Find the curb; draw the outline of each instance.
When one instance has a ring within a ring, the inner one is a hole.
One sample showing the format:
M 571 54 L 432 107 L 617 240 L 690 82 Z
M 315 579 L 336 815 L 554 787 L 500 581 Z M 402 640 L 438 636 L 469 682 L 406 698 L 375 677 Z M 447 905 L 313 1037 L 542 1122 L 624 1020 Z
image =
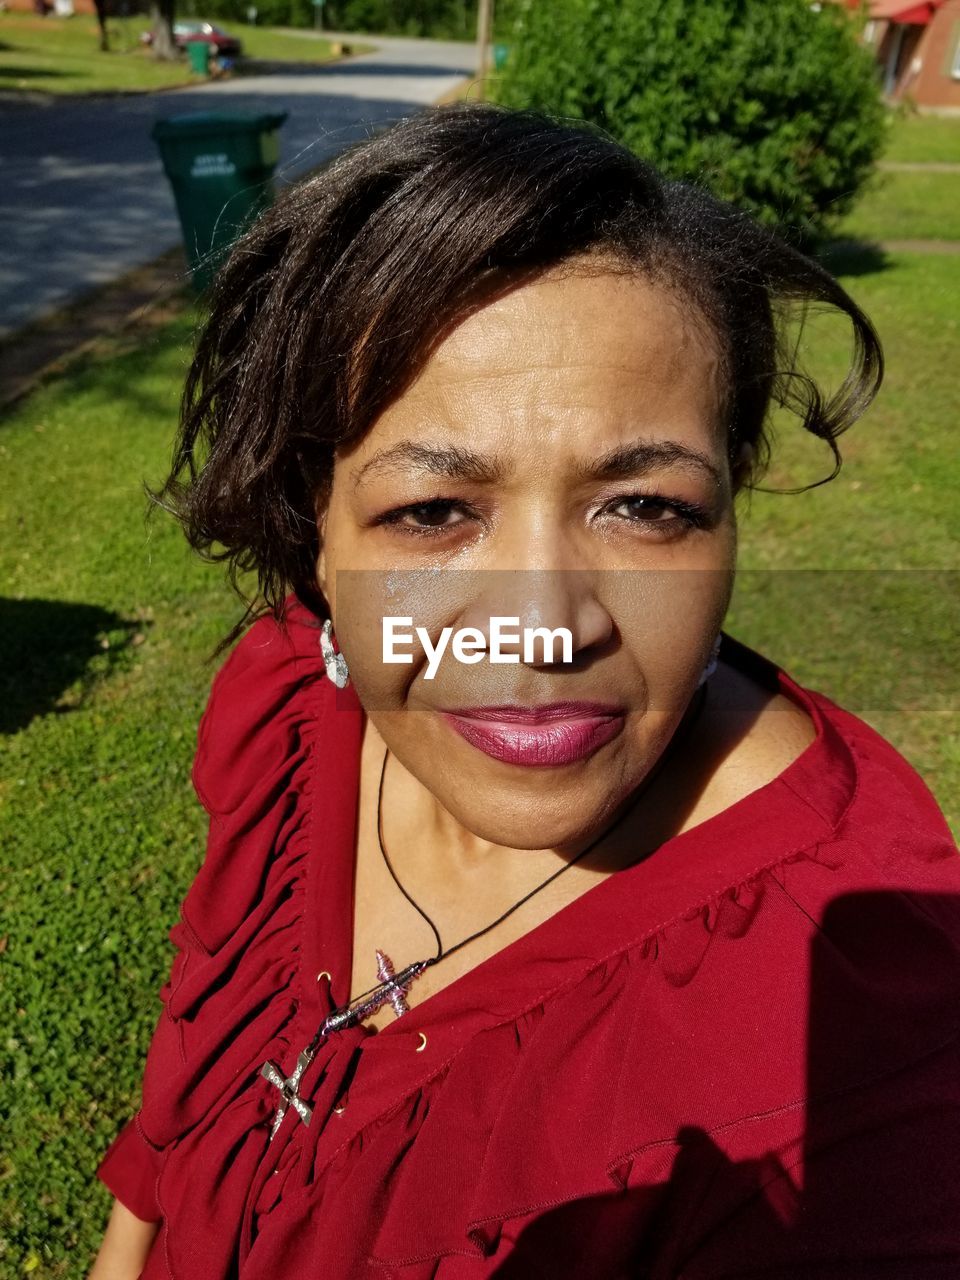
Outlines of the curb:
M 178 247 L 102 286 L 0 340 L 0 409 L 8 410 L 51 377 L 62 375 L 76 359 L 109 343 L 158 328 L 190 305 L 189 275 L 182 247 Z
M 0 409 L 8 410 L 50 378 L 64 373 L 74 360 L 103 346 L 106 341 L 134 332 L 155 329 L 190 304 L 189 273 L 181 246 L 131 271 L 0 339 Z M 437 106 L 464 98 L 479 82 L 466 74 L 456 87 L 429 105 Z M 145 96 L 147 92 L 178 92 L 190 85 L 152 91 L 81 95 L 87 98 Z M 328 66 L 366 56 L 367 52 L 344 54 L 316 65 Z M 44 101 L 52 103 L 77 95 L 43 95 Z
M 0 107 L 23 104 L 34 106 L 49 106 L 81 100 L 90 102 L 149 97 L 192 91 L 218 83 L 243 82 L 247 75 L 233 75 L 200 77 L 180 84 L 161 86 L 150 89 L 109 89 L 60 94 L 36 90 L 0 89 Z M 363 51 L 340 54 L 314 63 L 290 62 L 291 66 L 307 66 L 325 68 L 366 56 L 375 50 L 370 47 Z M 272 66 L 286 65 L 270 59 L 250 59 L 254 63 Z M 279 72 L 251 72 L 251 75 L 271 75 Z

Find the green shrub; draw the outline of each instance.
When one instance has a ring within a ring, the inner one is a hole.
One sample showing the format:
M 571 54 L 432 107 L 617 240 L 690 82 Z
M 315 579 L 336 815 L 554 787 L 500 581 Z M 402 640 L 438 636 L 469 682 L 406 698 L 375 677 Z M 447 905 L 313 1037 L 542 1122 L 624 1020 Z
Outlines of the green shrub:
M 324 11 L 325 25 L 335 30 L 460 39 L 474 38 L 476 29 L 476 0 L 326 0 Z
M 697 180 L 773 225 L 795 228 L 803 238 L 817 237 L 848 210 L 872 170 L 884 140 L 884 112 L 872 56 L 856 40 L 855 27 L 842 6 L 826 2 L 816 7 L 805 0 L 713 0 L 702 5 L 685 0 L 510 0 L 511 21 L 497 28 L 511 48 L 502 74 L 493 81 L 491 96 L 504 105 L 535 108 L 595 123 L 672 176 Z
M 312 0 L 191 0 L 196 15 L 236 24 L 247 23 L 247 11 L 252 3 L 257 9 L 257 25 L 304 28 L 313 26 L 314 18 Z M 242 30 L 237 32 L 242 38 Z

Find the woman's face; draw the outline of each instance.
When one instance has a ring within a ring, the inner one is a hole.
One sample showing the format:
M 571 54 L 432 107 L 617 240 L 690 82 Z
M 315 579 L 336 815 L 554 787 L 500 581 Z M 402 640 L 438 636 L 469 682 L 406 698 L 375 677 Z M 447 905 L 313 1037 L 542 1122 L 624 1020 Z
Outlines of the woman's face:
M 597 272 L 553 271 L 486 304 L 449 333 L 409 389 L 384 412 L 361 442 L 338 454 L 327 508 L 319 512 L 318 582 L 330 604 L 337 637 L 363 708 L 394 755 L 464 827 L 484 839 L 513 848 L 573 847 L 611 818 L 659 758 L 688 705 L 728 606 L 736 557 L 733 497 L 721 411 L 722 389 L 715 339 L 679 296 L 640 277 Z M 521 643 L 524 627 L 566 628 L 570 636 L 569 654 L 557 643 L 550 663 L 542 642 Z M 391 628 L 414 639 L 393 648 L 412 662 L 384 662 L 384 618 L 407 619 Z M 493 617 L 509 617 L 498 663 L 486 648 Z M 443 656 L 431 663 L 416 627 L 435 651 L 445 628 L 452 628 Z M 465 627 L 465 642 L 454 657 L 454 635 Z

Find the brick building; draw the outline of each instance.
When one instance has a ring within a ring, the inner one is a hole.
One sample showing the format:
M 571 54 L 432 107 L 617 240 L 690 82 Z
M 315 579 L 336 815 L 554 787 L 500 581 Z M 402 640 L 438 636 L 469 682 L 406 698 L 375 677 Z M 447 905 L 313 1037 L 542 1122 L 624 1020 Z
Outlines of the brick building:
M 960 0 L 869 0 L 864 39 L 875 51 L 882 77 L 885 96 L 892 102 L 911 101 L 921 108 L 960 107 Z M 851 9 L 860 9 L 860 0 L 847 0 Z

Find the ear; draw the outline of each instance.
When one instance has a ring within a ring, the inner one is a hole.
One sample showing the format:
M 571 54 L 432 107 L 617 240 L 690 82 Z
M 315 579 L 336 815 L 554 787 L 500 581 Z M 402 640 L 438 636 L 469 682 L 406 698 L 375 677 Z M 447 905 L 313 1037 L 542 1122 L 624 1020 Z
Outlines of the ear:
M 740 489 L 748 476 L 755 457 L 755 449 L 751 442 L 744 441 L 740 445 L 731 465 L 731 474 L 734 492 Z
M 316 562 L 315 579 L 320 590 L 324 597 L 327 598 L 327 568 L 325 544 L 325 540 L 327 517 L 327 502 L 325 496 L 318 496 L 315 502 L 315 515 L 318 534 L 318 544 L 319 548 Z

